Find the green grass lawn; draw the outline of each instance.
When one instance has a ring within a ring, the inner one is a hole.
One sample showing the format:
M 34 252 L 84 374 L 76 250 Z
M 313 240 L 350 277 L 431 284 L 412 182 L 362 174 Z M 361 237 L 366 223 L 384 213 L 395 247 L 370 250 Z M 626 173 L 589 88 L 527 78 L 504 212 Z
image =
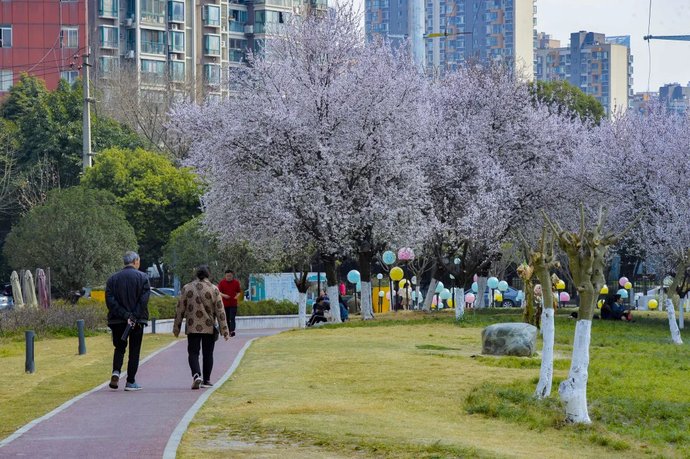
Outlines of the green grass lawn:
M 567 375 L 575 321 L 563 315 L 557 316 L 554 388 L 552 398 L 540 402 L 532 399 L 539 372 L 540 358 L 490 357 L 481 355 L 481 328 L 491 323 L 520 320 L 517 310 L 503 310 L 489 314 L 470 314 L 458 325 L 448 313 L 387 315 L 370 322 L 357 321 L 342 325 L 289 332 L 255 341 L 231 380 L 213 394 L 191 424 L 179 449 L 180 457 L 260 457 L 264 458 L 355 457 L 562 457 L 690 457 L 690 406 L 687 383 L 690 347 L 670 345 L 667 320 L 662 316 L 638 313 L 635 323 L 594 321 L 588 397 L 592 426 L 563 425 L 563 410 L 558 400 L 557 385 Z
M 55 338 L 35 341 L 35 358 L 36 372 L 32 374 L 25 373 L 25 342 L 15 339 L 0 339 L 0 420 L 0 439 L 4 438 L 26 423 L 47 413 L 71 398 L 104 382 L 109 378 L 112 368 L 113 345 L 110 334 L 100 333 L 86 338 L 87 354 L 78 356 L 78 339 L 74 337 Z M 142 359 L 147 355 L 174 340 L 173 335 L 145 335 L 142 347 Z

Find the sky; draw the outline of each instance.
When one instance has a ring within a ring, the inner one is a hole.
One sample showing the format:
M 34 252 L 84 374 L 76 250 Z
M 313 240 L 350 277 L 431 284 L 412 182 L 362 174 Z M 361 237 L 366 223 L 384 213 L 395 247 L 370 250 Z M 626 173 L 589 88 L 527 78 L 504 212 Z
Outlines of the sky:
M 631 52 L 634 57 L 633 70 L 633 88 L 635 92 L 647 91 L 649 79 L 649 90 L 658 91 L 659 87 L 667 83 L 679 83 L 686 86 L 690 81 L 690 41 L 650 40 L 649 45 L 643 38 L 647 33 L 648 28 L 650 0 L 537 0 L 537 31 L 550 34 L 553 38 L 561 40 L 561 46 L 567 46 L 570 33 L 582 30 L 603 33 L 607 35 L 631 35 Z M 690 35 L 690 0 L 651 0 L 651 35 Z M 649 72 L 649 50 L 651 50 L 651 76 Z

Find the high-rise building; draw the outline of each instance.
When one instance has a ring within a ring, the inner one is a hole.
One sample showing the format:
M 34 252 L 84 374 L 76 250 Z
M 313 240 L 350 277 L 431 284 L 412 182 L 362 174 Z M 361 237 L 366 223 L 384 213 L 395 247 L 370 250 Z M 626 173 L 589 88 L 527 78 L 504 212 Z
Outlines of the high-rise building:
M 427 69 L 441 72 L 447 69 L 454 69 L 466 62 L 473 61 L 485 62 L 500 61 L 513 67 L 517 73 L 528 79 L 533 77 L 535 37 L 535 14 L 536 8 L 534 0 L 424 0 L 425 36 L 433 35 L 425 40 L 424 61 Z M 406 38 L 410 29 L 410 21 L 414 20 L 410 3 L 415 0 L 365 0 L 365 30 L 369 39 L 377 35 L 395 39 Z
M 690 82 L 687 86 L 683 86 L 678 83 L 670 83 L 659 88 L 658 96 L 661 102 L 671 111 L 681 114 L 686 114 L 690 109 Z
M 24 72 L 44 79 L 49 89 L 55 89 L 61 78 L 73 83 L 81 74 L 82 53 L 85 53 L 87 41 L 86 14 L 86 0 L 64 1 L 52 0 L 14 0 L 0 2 L 0 97 L 5 94 Z
M 603 106 L 608 116 L 619 110 L 627 110 L 632 92 L 633 57 L 630 53 L 630 36 L 608 37 L 600 33 L 582 31 L 571 34 L 570 46 L 561 48 L 559 40 L 553 40 L 546 34 L 538 34 L 535 73 L 537 80 L 548 81 L 567 81 L 580 89 L 587 94 L 595 97 Z

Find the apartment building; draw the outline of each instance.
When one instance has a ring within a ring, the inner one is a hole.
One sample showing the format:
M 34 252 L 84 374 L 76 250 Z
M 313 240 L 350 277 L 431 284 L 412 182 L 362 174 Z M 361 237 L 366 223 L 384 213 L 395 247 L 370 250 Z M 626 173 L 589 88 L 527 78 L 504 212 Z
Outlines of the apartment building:
M 481 62 L 497 61 L 505 63 L 526 79 L 533 79 L 535 36 L 535 16 L 536 8 L 534 0 L 423 0 L 425 37 L 433 33 L 432 37 L 425 38 L 423 59 L 428 70 L 436 72 L 455 69 L 466 62 L 476 61 Z M 367 37 L 382 36 L 395 40 L 409 36 L 413 19 L 411 0 L 365 0 L 365 29 Z
M 49 0 L 2 0 L 0 4 L 0 97 L 5 94 L 24 72 L 43 78 L 49 90 L 55 89 L 61 78 L 73 83 L 81 74 L 82 55 L 87 48 L 86 0 L 67 1 Z
M 580 31 L 570 34 L 570 46 L 562 47 L 558 41 L 543 33 L 538 34 L 537 39 L 535 74 L 537 80 L 546 81 L 567 81 L 580 89 L 587 94 L 595 97 L 603 106 L 608 115 L 629 108 L 632 95 L 633 73 L 633 57 L 630 52 L 630 36 L 605 37 L 606 34 Z

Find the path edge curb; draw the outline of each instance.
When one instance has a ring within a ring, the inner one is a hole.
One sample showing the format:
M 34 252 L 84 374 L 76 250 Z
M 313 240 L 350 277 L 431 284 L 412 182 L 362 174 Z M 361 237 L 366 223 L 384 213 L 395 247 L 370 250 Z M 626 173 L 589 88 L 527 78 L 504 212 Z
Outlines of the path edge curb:
M 216 384 L 203 393 L 189 409 L 182 418 L 173 431 L 166 444 L 163 454 L 163 459 L 176 459 L 177 451 L 182 438 L 193 418 L 213 392 L 224 384 L 230 377 L 238 367 L 245 353 L 252 343 L 257 338 L 253 338 L 246 342 L 235 358 L 231 366 Z

